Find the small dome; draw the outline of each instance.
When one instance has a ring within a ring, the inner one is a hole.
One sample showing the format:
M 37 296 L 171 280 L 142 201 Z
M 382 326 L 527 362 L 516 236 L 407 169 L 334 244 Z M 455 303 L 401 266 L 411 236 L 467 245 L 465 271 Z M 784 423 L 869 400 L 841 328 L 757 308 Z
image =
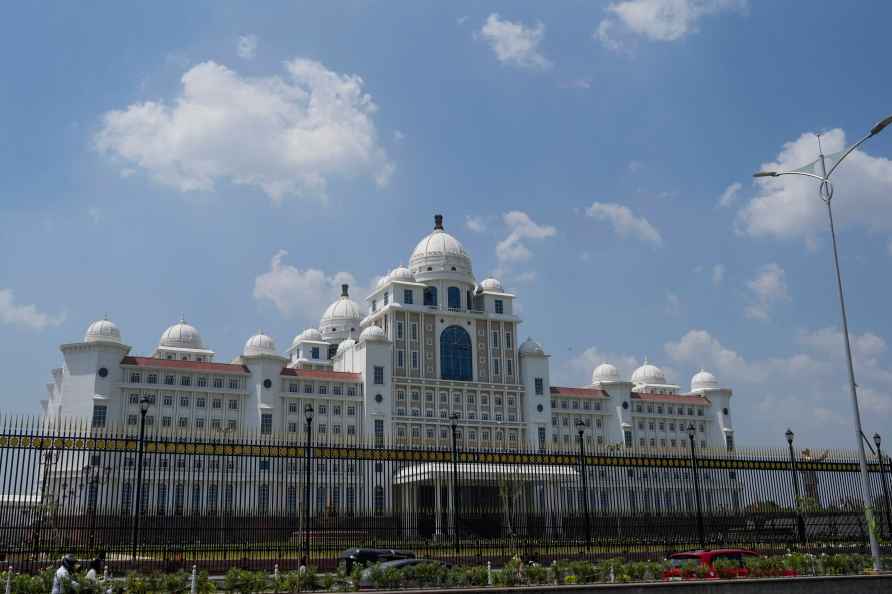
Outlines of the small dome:
M 356 341 L 352 339 L 345 339 L 339 343 L 336 353 L 340 354 L 349 348 L 356 344 Z
M 666 384 L 666 379 L 662 370 L 658 367 L 648 363 L 646 359 L 643 365 L 635 370 L 631 378 L 632 383 L 637 385 L 642 384 L 657 384 L 659 385 Z
M 537 355 L 544 356 L 545 353 L 542 345 L 531 338 L 528 337 L 521 345 L 519 348 L 519 354 L 524 355 Z
M 385 341 L 387 340 L 384 330 L 380 327 L 375 325 L 372 325 L 363 330 L 359 338 L 360 341 L 370 341 L 374 342 Z
M 605 362 L 597 366 L 594 370 L 592 376 L 592 383 L 595 384 L 599 382 L 611 382 L 619 380 L 619 374 L 617 369 L 614 365 Z
M 322 335 L 317 328 L 307 328 L 294 338 L 295 343 L 302 340 L 322 341 Z
M 180 348 L 203 349 L 204 345 L 200 334 L 196 328 L 182 320 L 178 323 L 169 327 L 162 335 L 159 342 L 159 346 L 163 347 Z
M 380 288 L 384 286 L 387 283 L 389 279 L 389 275 L 385 274 L 379 278 L 376 284 L 376 288 Z
M 401 265 L 391 271 L 389 276 L 390 280 L 396 281 L 413 282 L 415 281 L 415 277 L 409 269 Z
M 503 292 L 503 288 L 501 282 L 496 279 L 492 278 L 488 278 L 483 280 L 480 284 L 481 289 L 485 291 L 498 292 Z
M 711 373 L 702 369 L 691 378 L 691 391 L 695 391 L 707 389 L 714 389 L 720 387 L 716 377 Z
M 338 330 L 342 330 L 345 325 L 349 327 L 357 327 L 363 316 L 357 303 L 350 299 L 348 295 L 348 285 L 342 285 L 342 295 L 326 309 L 320 321 L 320 328 L 323 333 L 329 333 Z M 332 326 L 337 330 L 331 330 Z
M 110 342 L 121 343 L 121 337 L 119 328 L 112 322 L 106 318 L 96 321 L 90 324 L 85 334 L 84 342 Z
M 243 351 L 243 356 L 272 355 L 276 354 L 277 349 L 273 338 L 261 332 L 249 338 L 246 342 Z
M 414 278 L 420 282 L 441 277 L 442 273 L 460 275 L 473 283 L 471 260 L 461 243 L 451 235 L 444 231 L 442 215 L 436 215 L 434 231 L 418 242 L 410 258 L 410 267 L 415 270 Z

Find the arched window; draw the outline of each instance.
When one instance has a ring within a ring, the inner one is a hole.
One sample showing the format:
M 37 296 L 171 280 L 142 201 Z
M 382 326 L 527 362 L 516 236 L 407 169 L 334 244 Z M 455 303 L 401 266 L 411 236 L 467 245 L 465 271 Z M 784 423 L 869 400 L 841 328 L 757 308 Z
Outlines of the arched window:
M 441 367 L 441 378 L 451 380 L 472 381 L 472 347 L 471 340 L 466 330 L 459 326 L 450 326 L 443 330 L 440 339 Z
M 461 293 L 459 287 L 448 287 L 447 297 L 448 305 L 449 309 L 461 309 Z
M 426 287 L 423 292 L 423 304 L 426 306 L 437 306 L 437 289 L 434 287 Z

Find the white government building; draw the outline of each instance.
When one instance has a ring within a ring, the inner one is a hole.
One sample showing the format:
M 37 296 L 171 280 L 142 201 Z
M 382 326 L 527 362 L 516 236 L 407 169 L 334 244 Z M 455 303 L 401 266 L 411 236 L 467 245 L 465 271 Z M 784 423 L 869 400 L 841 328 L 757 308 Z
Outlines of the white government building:
M 646 362 L 626 380 L 607 361 L 594 368 L 591 385 L 576 387 L 553 386 L 550 381 L 549 356 L 540 344 L 529 338 L 518 344 L 519 317 L 514 313 L 514 297 L 494 278 L 475 281 L 471 259 L 460 242 L 444 230 L 441 216 L 437 214 L 433 231 L 418 242 L 406 267 L 399 266 L 382 278 L 362 308 L 342 286 L 342 295 L 326 309 L 317 327 L 300 332 L 283 354 L 270 336 L 260 333 L 247 339 L 242 353 L 229 363 L 219 363 L 196 328 L 182 320 L 163 332 L 157 345 L 148 356 L 133 355 L 116 324 L 106 318 L 90 324 L 82 341 L 60 345 L 65 365 L 54 370 L 42 406 L 48 419 L 71 418 L 92 419 L 93 427 L 139 427 L 140 401 L 146 395 L 151 403 L 145 423 L 153 431 L 187 431 L 191 434 L 254 431 L 263 434 L 304 434 L 304 406 L 314 405 L 313 431 L 322 440 L 345 443 L 368 439 L 398 446 L 450 446 L 450 416 L 457 415 L 463 447 L 506 449 L 567 449 L 576 447 L 578 419 L 585 423 L 585 437 L 593 447 L 613 445 L 658 450 L 688 447 L 688 425 L 695 424 L 697 446 L 734 449 L 730 409 L 731 389 L 721 387 L 713 375 L 703 370 L 693 376 L 689 393 L 668 382 L 659 367 Z

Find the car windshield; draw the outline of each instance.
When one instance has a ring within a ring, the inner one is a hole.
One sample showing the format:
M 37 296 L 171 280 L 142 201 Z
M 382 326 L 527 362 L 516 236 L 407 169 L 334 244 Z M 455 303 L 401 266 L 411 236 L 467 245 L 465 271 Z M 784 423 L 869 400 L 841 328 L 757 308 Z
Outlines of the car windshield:
M 693 555 L 687 556 L 674 556 L 669 560 L 672 567 L 680 567 L 698 563 L 699 559 Z

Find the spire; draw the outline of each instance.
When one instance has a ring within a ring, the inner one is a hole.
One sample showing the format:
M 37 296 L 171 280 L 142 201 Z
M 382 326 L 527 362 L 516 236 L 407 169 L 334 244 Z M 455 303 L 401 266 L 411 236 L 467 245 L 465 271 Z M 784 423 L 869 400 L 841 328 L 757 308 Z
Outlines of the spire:
M 434 218 L 435 222 L 434 230 L 443 230 L 443 215 L 441 214 L 435 214 Z
M 348 288 L 349 288 L 348 284 L 342 284 L 341 287 L 341 297 L 345 298 L 349 296 L 348 293 Z

